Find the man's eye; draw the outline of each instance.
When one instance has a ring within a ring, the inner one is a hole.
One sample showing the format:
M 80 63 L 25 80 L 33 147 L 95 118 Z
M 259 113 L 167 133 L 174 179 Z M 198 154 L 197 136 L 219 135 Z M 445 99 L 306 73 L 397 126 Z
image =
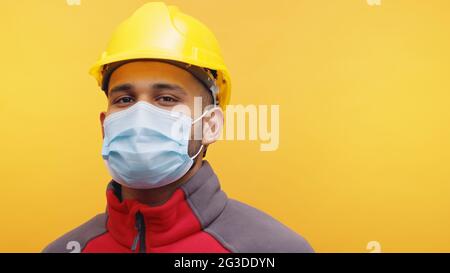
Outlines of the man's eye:
M 132 97 L 122 97 L 121 99 L 120 97 L 117 101 L 116 99 L 116 103 L 130 103 L 134 100 L 133 99 Z
M 157 101 L 167 103 L 177 102 L 178 101 L 174 98 L 169 96 L 161 96 L 157 98 Z

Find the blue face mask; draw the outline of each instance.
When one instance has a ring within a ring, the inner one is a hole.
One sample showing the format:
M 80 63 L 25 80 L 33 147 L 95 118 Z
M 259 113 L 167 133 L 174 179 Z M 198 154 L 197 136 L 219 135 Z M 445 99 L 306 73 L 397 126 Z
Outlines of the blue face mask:
M 201 119 L 207 112 L 193 122 L 190 117 L 179 112 L 165 110 L 145 102 L 138 102 L 125 110 L 111 114 L 104 121 L 104 137 L 102 151 L 102 156 L 113 179 L 124 186 L 136 189 L 148 189 L 161 187 L 177 180 L 187 173 L 193 163 L 193 159 L 201 152 L 203 145 L 193 157 L 188 156 L 188 146 L 191 133 L 191 125 Z

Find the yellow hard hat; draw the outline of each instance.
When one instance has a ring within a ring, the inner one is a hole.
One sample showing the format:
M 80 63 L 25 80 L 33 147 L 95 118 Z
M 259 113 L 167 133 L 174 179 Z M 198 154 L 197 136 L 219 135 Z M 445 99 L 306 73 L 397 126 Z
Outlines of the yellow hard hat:
M 177 7 L 160 2 L 151 2 L 144 5 L 137 10 L 127 19 L 119 25 L 113 34 L 106 50 L 102 54 L 100 58 L 91 68 L 89 72 L 97 81 L 99 86 L 103 86 L 103 73 L 106 66 L 113 63 L 139 59 L 157 59 L 174 63 L 181 63 L 187 66 L 197 67 L 212 71 L 215 77 L 215 87 L 212 91 L 215 98 L 223 109 L 229 103 L 231 87 L 230 75 L 224 63 L 218 42 L 213 33 L 203 24 L 194 18 L 181 12 Z

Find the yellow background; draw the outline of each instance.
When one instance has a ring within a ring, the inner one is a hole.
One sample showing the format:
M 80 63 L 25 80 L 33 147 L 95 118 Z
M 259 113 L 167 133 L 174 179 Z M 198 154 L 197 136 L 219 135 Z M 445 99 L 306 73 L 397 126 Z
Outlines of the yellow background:
M 365 0 L 217 1 L 167 1 L 207 24 L 216 33 L 232 76 L 233 88 L 231 104 L 280 104 L 280 146 L 276 152 L 259 152 L 259 141 L 221 141 L 209 150 L 207 158 L 213 165 L 227 194 L 267 212 L 307 238 L 317 252 L 370 252 L 366 248 L 368 241 L 379 241 L 382 252 L 450 252 L 450 246 L 450 106 L 450 0 L 382 0 L 381 6 L 369 6 Z M 104 49 L 113 29 L 146 1 L 130 0 L 81 0 L 81 6 L 68 6 L 65 0 L 5 0 L 0 3 L 2 14 L 0 18 L 1 38 L 0 145 L 1 151 L 0 252 L 38 252 L 50 242 L 105 209 L 105 187 L 110 178 L 100 156 L 102 140 L 98 113 L 106 108 L 106 99 L 86 71 Z

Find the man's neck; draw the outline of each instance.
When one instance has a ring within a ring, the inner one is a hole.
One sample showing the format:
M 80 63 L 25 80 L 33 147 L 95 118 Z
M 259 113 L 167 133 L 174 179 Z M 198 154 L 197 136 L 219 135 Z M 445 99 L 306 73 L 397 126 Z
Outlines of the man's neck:
M 199 170 L 202 165 L 202 160 L 195 160 L 194 166 L 182 177 L 176 181 L 165 186 L 157 188 L 151 189 L 133 189 L 128 187 L 122 186 L 122 200 L 133 199 L 141 203 L 146 204 L 152 206 L 156 206 L 164 204 L 172 195 L 178 188 L 188 180 Z

